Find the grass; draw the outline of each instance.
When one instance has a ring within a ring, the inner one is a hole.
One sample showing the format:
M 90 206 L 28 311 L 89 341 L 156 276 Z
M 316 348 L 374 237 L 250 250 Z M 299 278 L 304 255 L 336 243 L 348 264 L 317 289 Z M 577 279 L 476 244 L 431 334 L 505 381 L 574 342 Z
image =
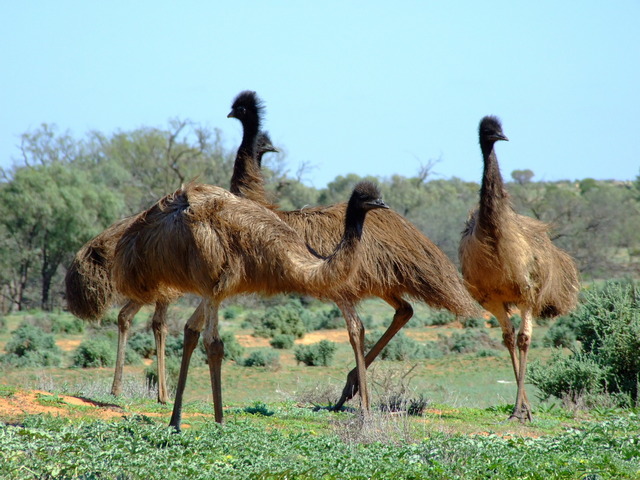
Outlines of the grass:
M 339 343 L 334 363 L 331 367 L 308 367 L 296 364 L 291 350 L 280 351 L 282 369 L 244 368 L 227 361 L 223 365 L 223 393 L 225 404 L 225 425 L 215 425 L 207 365 L 192 367 L 185 396 L 183 433 L 176 435 L 167 427 L 172 405 L 159 405 L 144 386 L 144 366 L 128 366 L 125 370 L 125 394 L 114 399 L 109 393 L 114 369 L 33 368 L 16 370 L 4 367 L 0 373 L 0 402 L 25 403 L 24 390 L 38 389 L 52 394 L 35 393 L 35 402 L 43 410 L 35 415 L 24 408 L 12 414 L 0 413 L 0 478 L 167 479 L 189 478 L 254 479 L 348 479 L 352 478 L 437 479 L 571 479 L 640 478 L 640 418 L 635 411 L 603 408 L 590 411 L 568 411 L 556 402 L 540 402 L 532 385 L 527 388 L 534 407 L 534 422 L 524 425 L 505 421 L 515 396 L 513 374 L 506 351 L 489 358 L 470 354 L 410 362 L 375 362 L 369 370 L 374 407 L 394 389 L 406 396 L 422 396 L 428 400 L 423 415 L 387 414 L 375 410 L 371 421 L 363 423 L 357 412 L 358 401 L 349 402 L 349 411 L 338 414 L 321 408 L 337 398 L 353 360 L 349 343 Z M 414 339 L 434 339 L 439 334 L 449 335 L 460 329 L 450 325 L 406 330 Z M 391 310 L 379 301 L 363 304 L 366 315 L 391 317 Z M 5 342 L 21 320 L 20 316 L 8 316 L 8 330 L 0 333 L 0 342 Z M 535 347 L 529 358 L 544 361 L 552 350 Z M 537 326 L 533 334 L 542 338 L 545 329 Z M 489 329 L 490 334 L 499 339 L 499 329 Z M 57 340 L 67 343 L 72 337 L 61 335 Z M 86 399 L 90 403 L 79 405 L 73 399 Z M 145 311 L 138 325 L 149 315 Z M 234 327 L 230 321 L 223 328 Z

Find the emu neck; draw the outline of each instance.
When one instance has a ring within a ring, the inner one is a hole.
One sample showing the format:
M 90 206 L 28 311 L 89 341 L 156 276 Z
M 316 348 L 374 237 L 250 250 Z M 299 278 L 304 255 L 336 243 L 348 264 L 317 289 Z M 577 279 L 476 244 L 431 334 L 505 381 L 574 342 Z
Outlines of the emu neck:
M 350 200 L 347 206 L 345 217 L 345 226 L 343 242 L 355 242 L 361 240 L 366 213 L 364 209 L 355 207 Z
M 266 198 L 266 194 L 264 188 L 264 181 L 258 164 L 256 148 L 256 141 L 259 130 L 259 126 L 257 122 L 243 122 L 243 139 L 237 153 L 230 185 L 230 192 L 241 197 L 249 199 L 270 207 L 270 205 Z
M 500 171 L 497 158 L 493 146 L 493 142 L 482 142 L 481 146 L 484 162 L 483 177 L 480 195 L 479 220 L 480 225 L 486 233 L 491 233 L 496 230 L 500 223 L 500 217 L 504 210 L 509 207 L 508 194 L 505 189 L 503 180 Z

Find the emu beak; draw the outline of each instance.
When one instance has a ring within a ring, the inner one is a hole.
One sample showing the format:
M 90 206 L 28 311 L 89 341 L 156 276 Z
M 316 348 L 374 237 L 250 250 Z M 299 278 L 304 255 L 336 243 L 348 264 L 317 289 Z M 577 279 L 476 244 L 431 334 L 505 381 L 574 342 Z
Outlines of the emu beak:
M 235 118 L 235 115 L 233 109 L 227 116 L 227 118 Z
M 375 209 L 376 208 L 389 209 L 390 207 L 381 199 L 378 199 L 367 202 L 367 205 L 371 208 Z
M 494 137 L 496 141 L 501 140 L 505 141 L 509 141 L 508 137 L 505 135 L 501 133 L 497 134 L 495 134 Z

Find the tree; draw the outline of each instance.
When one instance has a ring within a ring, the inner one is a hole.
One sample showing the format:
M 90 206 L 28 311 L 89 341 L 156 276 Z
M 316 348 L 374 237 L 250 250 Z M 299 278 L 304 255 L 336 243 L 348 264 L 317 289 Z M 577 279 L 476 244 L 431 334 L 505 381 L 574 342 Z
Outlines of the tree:
M 528 168 L 524 170 L 513 170 L 511 174 L 512 179 L 517 183 L 521 185 L 528 184 L 534 176 L 534 172 Z
M 13 172 L 13 180 L 0 189 L 0 204 L 3 211 L 1 222 L 8 235 L 9 248 L 13 253 L 13 266 L 17 277 L 12 280 L 13 301 L 19 310 L 23 309 L 25 290 L 32 271 L 39 267 L 41 279 L 40 307 L 44 309 L 51 309 L 50 293 L 52 281 L 60 264 L 67 259 L 88 239 L 114 220 L 122 209 L 122 205 L 117 196 L 105 188 L 91 183 L 83 172 L 57 161 L 53 164 L 18 168 Z
M 134 214 L 146 208 L 153 202 L 164 195 L 179 188 L 183 183 L 196 179 L 201 182 L 222 185 L 227 185 L 231 176 L 233 156 L 225 152 L 221 143 L 220 131 L 216 130 L 212 131 L 199 126 L 188 120 L 172 119 L 166 129 L 144 127 L 128 132 L 118 132 L 109 137 L 97 132 L 92 132 L 90 140 L 90 152 L 82 163 L 83 168 L 100 175 L 103 181 L 122 194 L 129 213 Z

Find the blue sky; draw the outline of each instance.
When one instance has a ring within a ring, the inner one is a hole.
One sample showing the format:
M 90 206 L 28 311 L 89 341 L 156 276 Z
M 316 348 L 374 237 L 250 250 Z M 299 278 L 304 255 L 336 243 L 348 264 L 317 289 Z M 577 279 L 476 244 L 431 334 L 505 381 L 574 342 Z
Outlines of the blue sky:
M 191 1 L 36 1 L 3 3 L 0 7 L 0 111 L 0 166 L 6 167 L 19 157 L 19 135 L 47 122 L 82 139 L 90 129 L 110 133 L 144 126 L 166 127 L 170 118 L 186 118 L 222 131 L 228 148 L 236 149 L 241 137 L 240 123 L 226 117 L 233 97 L 243 89 L 256 90 L 268 106 L 265 124 L 276 145 L 284 149 L 291 176 L 303 162 L 314 167 L 305 174 L 305 183 L 321 188 L 338 175 L 414 176 L 421 165 L 435 159 L 434 178 L 458 177 L 479 182 L 482 168 L 476 128 L 483 114 L 498 114 L 509 139 L 497 147 L 503 173 L 507 178 L 512 170 L 528 168 L 535 172 L 534 181 L 584 178 L 632 180 L 640 173 L 640 6 L 639 0 L 562 2 L 554 1 L 437 2 L 427 1 Z

